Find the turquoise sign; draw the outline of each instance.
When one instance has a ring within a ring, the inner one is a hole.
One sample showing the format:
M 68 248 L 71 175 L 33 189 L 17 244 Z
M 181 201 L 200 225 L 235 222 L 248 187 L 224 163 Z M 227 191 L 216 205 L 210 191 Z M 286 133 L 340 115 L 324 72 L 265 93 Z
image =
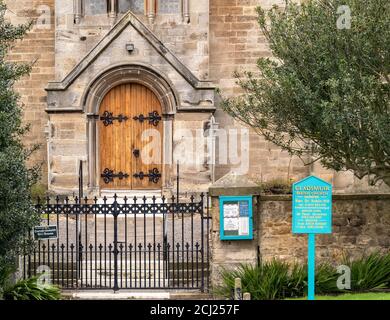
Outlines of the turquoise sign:
M 308 234 L 308 300 L 315 300 L 315 234 L 328 234 L 332 232 L 332 185 L 325 181 L 314 176 L 310 176 L 294 184 L 293 185 L 292 223 L 292 232 L 296 234 Z
M 252 196 L 222 196 L 219 198 L 220 204 L 220 240 L 249 240 L 253 239 Z
M 328 234 L 332 232 L 332 185 L 325 181 L 314 176 L 310 176 L 298 182 L 293 185 L 293 204 L 292 208 L 293 212 L 293 218 L 292 222 L 293 226 L 293 233 L 301 233 Z

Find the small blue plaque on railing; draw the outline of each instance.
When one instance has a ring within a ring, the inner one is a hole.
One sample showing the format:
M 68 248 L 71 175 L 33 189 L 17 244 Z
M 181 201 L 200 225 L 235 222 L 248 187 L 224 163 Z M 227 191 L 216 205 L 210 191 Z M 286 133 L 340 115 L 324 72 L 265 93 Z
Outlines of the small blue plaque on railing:
M 35 226 L 33 231 L 35 240 L 42 240 L 57 239 L 58 235 L 57 229 L 57 225 L 48 225 L 46 226 Z

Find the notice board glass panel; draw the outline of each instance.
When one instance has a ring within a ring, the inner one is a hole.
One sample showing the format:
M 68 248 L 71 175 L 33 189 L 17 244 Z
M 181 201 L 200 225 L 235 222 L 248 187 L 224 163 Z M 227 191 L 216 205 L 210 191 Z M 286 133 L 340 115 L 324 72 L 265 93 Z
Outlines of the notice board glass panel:
M 222 196 L 218 199 L 220 200 L 220 240 L 249 240 L 253 239 L 253 205 L 252 196 Z

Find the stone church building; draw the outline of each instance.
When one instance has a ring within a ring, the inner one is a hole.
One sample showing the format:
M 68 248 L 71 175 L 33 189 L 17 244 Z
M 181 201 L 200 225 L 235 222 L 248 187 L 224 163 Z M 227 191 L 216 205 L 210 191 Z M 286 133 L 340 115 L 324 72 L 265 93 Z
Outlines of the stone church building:
M 42 183 L 54 194 L 71 194 L 78 191 L 79 163 L 83 162 L 85 189 L 90 196 L 116 191 L 171 194 L 176 188 L 176 163 L 179 162 L 181 193 L 207 191 L 210 185 L 227 174 L 246 175 L 255 183 L 296 180 L 313 173 L 333 183 L 336 192 L 378 192 L 377 187 L 369 187 L 367 181 L 359 181 L 349 173 L 336 173 L 325 170 L 318 165 L 304 166 L 300 159 L 293 158 L 225 114 L 219 107 L 220 98 L 214 89 L 219 88 L 224 98 L 241 93 L 232 76 L 235 70 L 255 70 L 258 57 L 270 55 L 266 42 L 257 25 L 255 7 L 259 5 L 267 7 L 283 1 L 257 0 L 7 0 L 8 9 L 7 16 L 14 24 L 28 22 L 33 16 L 35 23 L 28 35 L 14 46 L 9 60 L 19 62 L 34 62 L 31 74 L 17 83 L 16 88 L 25 107 L 25 121 L 31 124 L 31 130 L 25 139 L 27 144 L 39 143 L 41 147 L 34 155 L 32 162 L 43 163 Z
M 34 18 L 34 25 L 23 40 L 16 42 L 8 57 L 9 61 L 33 63 L 31 74 L 17 82 L 15 86 L 24 105 L 24 121 L 31 124 L 31 130 L 25 137 L 25 145 L 41 145 L 30 161 L 42 165 L 42 187 L 51 195 L 59 195 L 55 205 L 41 206 L 42 225 L 58 226 L 58 240 L 38 241 L 38 253 L 20 260 L 25 276 L 46 260 L 53 268 L 53 281 L 65 288 L 156 288 L 156 276 L 160 288 L 181 288 L 184 281 L 193 288 L 204 289 L 219 282 L 219 268 L 274 258 L 305 261 L 307 253 L 307 236 L 291 234 L 291 195 L 262 195 L 258 185 L 262 183 L 288 183 L 313 174 L 332 183 L 334 194 L 333 234 L 323 235 L 317 240 L 317 258 L 335 261 L 346 251 L 358 257 L 368 249 L 388 250 L 390 246 L 390 196 L 385 186 L 370 186 L 366 180 L 359 181 L 350 173 L 337 173 L 324 169 L 318 164 L 307 166 L 230 117 L 220 107 L 221 97 L 233 97 L 241 93 L 232 74 L 237 70 L 256 70 L 257 59 L 271 54 L 264 37 L 259 30 L 255 8 L 282 4 L 282 0 L 7 0 L 7 18 L 14 24 L 25 23 Z M 244 196 L 253 195 L 253 220 L 248 215 L 234 219 L 234 231 L 246 233 L 253 227 L 253 239 L 246 241 L 221 241 L 220 195 Z M 96 200 L 81 204 L 74 201 L 72 195 L 78 195 L 80 163 L 83 169 L 84 195 Z M 180 204 L 155 202 L 176 194 L 178 180 L 180 187 Z M 70 196 L 71 201 L 62 202 L 61 196 Z M 115 192 L 123 203 L 113 201 Z M 200 196 L 199 192 L 210 192 L 208 197 Z M 69 273 L 64 274 L 64 262 Z M 128 202 L 125 196 L 135 201 Z

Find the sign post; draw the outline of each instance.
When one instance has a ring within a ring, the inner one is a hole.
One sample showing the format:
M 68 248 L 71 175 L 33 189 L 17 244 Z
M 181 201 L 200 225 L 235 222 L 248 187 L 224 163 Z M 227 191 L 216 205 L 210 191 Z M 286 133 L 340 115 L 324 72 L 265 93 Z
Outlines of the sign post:
M 308 300 L 314 300 L 315 298 L 315 234 L 311 233 L 309 234 L 308 235 Z
M 332 184 L 314 176 L 310 176 L 293 184 L 292 226 L 292 232 L 295 234 L 308 234 L 308 300 L 315 300 L 315 238 L 316 234 L 328 234 L 332 232 Z

